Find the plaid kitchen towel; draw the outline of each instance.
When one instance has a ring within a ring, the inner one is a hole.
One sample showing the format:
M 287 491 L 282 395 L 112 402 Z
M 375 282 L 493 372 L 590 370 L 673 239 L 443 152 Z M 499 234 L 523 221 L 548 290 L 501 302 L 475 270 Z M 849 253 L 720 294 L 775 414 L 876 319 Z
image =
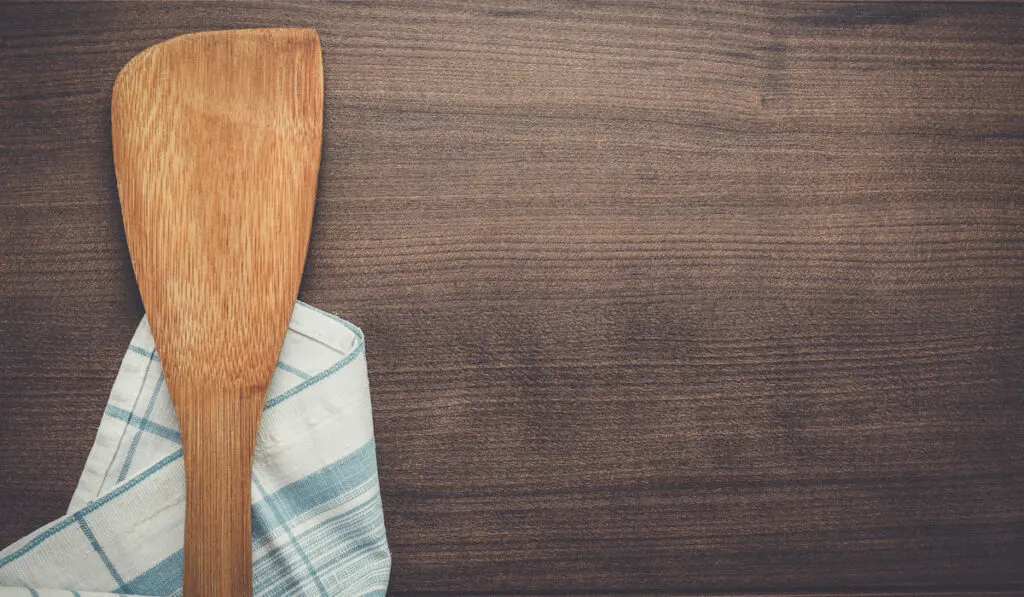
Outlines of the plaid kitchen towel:
M 254 595 L 384 595 L 389 578 L 390 564 L 378 484 L 363 336 L 356 326 L 300 302 L 294 310 L 269 392 L 257 437 L 252 486 L 252 535 Z M 184 475 L 178 427 L 147 321 L 143 318 L 123 360 L 93 446 L 67 514 L 0 552 L 0 597 L 115 594 L 176 596 L 182 593 L 184 510 Z

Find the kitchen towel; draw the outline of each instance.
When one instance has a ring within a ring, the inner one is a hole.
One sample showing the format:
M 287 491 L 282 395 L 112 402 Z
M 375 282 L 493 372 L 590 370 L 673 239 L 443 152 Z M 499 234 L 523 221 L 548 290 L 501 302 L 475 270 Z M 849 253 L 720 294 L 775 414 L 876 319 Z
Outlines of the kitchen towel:
M 254 595 L 383 596 L 388 583 L 391 559 L 386 540 L 378 482 L 363 334 L 356 326 L 298 301 L 293 312 L 258 430 L 252 485 L 252 528 Z M 178 596 L 182 594 L 184 511 L 184 473 L 178 426 L 146 318 L 139 325 L 118 372 L 94 444 L 66 515 L 0 551 L 0 596 L 139 595 Z

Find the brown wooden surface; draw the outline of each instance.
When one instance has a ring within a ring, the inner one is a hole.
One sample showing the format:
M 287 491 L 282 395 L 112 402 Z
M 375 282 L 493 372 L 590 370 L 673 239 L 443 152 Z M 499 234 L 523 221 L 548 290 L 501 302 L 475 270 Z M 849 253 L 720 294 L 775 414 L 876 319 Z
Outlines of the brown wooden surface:
M 13 540 L 62 513 L 85 458 L 120 358 L 141 313 L 121 228 L 111 160 L 108 111 L 113 76 L 135 52 L 176 34 L 210 28 L 279 25 L 315 26 L 323 39 L 326 89 L 323 166 L 311 250 L 300 298 L 361 325 L 367 336 L 384 504 L 394 562 L 392 594 L 588 593 L 1010 591 L 1024 588 L 1024 34 L 1024 7 L 1017 4 L 680 4 L 657 1 L 629 4 L 603 2 L 435 4 L 317 3 L 284 4 L 20 3 L 0 5 L 0 541 Z

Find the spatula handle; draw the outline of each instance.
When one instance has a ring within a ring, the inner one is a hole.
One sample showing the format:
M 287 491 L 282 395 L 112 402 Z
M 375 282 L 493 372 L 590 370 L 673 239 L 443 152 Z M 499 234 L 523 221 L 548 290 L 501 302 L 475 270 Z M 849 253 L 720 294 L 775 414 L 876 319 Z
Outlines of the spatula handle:
M 248 597 L 252 595 L 251 488 L 252 463 L 258 422 L 265 395 L 266 388 L 204 388 L 188 388 L 198 394 L 188 397 L 189 408 L 179 413 L 186 475 L 186 507 L 184 561 L 184 597 Z

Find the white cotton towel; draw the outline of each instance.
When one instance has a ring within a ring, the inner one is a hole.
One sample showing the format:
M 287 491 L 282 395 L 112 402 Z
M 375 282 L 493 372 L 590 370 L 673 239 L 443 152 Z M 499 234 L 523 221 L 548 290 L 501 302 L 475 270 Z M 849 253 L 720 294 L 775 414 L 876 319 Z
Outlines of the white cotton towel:
M 293 312 L 258 430 L 252 486 L 253 568 L 255 595 L 383 596 L 387 586 L 391 561 L 386 539 L 379 491 L 363 336 L 358 327 L 298 301 Z M 184 517 L 184 476 L 177 422 L 147 321 L 143 318 L 133 338 L 116 379 L 92 449 L 70 505 L 68 514 L 0 551 L 0 596 L 136 595 L 181 596 Z

